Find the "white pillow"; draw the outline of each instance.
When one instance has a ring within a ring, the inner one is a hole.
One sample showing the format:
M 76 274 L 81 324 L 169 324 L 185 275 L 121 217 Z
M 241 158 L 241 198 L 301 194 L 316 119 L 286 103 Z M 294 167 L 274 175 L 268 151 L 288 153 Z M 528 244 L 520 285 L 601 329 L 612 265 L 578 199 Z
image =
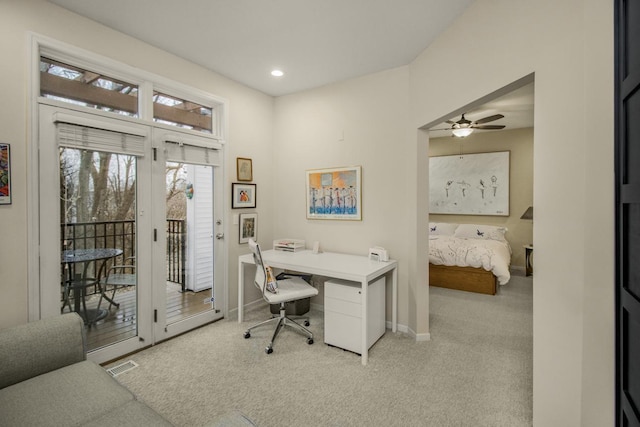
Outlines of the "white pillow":
M 486 225 L 468 224 L 460 224 L 457 228 L 453 237 L 462 238 L 487 239 L 501 241 L 505 241 L 505 235 L 507 228 L 503 227 Z
M 442 235 L 453 236 L 459 224 L 451 223 L 429 223 L 429 235 Z

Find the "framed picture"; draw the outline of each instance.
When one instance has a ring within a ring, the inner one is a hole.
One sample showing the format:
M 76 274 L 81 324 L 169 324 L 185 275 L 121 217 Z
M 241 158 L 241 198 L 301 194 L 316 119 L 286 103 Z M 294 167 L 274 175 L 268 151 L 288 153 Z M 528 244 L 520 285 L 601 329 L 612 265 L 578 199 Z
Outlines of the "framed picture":
M 237 158 L 237 181 L 252 181 L 252 160 L 248 158 Z
M 256 184 L 232 183 L 232 209 L 247 208 L 256 208 Z
M 510 174 L 510 151 L 433 157 L 429 158 L 429 190 L 430 198 L 429 213 L 436 214 L 486 215 L 509 216 Z
M 0 205 L 7 205 L 12 203 L 11 194 L 11 170 L 10 149 L 10 145 L 0 143 Z
M 361 166 L 308 170 L 306 174 L 306 193 L 307 197 L 306 210 L 307 219 L 355 220 L 362 220 Z
M 256 212 L 251 214 L 240 214 L 239 229 L 239 244 L 248 243 L 249 239 L 257 240 L 257 216 Z

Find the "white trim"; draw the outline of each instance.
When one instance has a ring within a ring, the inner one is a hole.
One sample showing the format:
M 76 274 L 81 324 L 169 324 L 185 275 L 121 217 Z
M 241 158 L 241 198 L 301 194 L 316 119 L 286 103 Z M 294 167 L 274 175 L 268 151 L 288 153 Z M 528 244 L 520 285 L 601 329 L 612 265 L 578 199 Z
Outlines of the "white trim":
M 413 339 L 417 341 L 430 341 L 430 333 L 418 334 L 412 329 L 409 326 L 402 324 L 397 323 L 397 332 L 404 333 L 408 335 Z M 386 329 L 392 329 L 392 322 L 388 321 L 387 320 L 386 325 Z
M 28 320 L 33 321 L 41 319 L 39 264 L 39 196 L 39 174 L 34 172 L 39 171 L 38 140 L 39 123 L 37 111 L 39 91 L 39 43 L 31 33 L 28 38 L 27 59 L 28 63 L 26 67 L 29 73 L 28 79 L 29 83 L 27 88 L 28 102 L 28 118 L 29 122 L 27 140 L 27 186 L 28 190 L 27 205 L 27 220 L 29 225 L 27 229 L 27 250 Z
M 197 138 L 203 138 L 212 141 L 212 146 L 216 143 L 221 146 L 225 144 L 225 141 L 214 135 L 193 130 L 169 125 L 148 120 L 144 120 L 140 118 L 121 115 L 106 111 L 84 107 L 61 101 L 44 97 L 36 96 L 36 104 L 43 104 L 61 108 L 63 110 L 76 112 L 80 114 L 88 114 L 94 116 L 99 116 L 111 119 L 116 119 L 121 122 L 128 122 L 135 126 L 139 125 L 149 127 L 161 129 L 170 132 L 187 134 Z
M 430 333 L 425 333 L 423 334 L 416 334 L 415 339 L 418 342 L 430 341 L 431 339 Z

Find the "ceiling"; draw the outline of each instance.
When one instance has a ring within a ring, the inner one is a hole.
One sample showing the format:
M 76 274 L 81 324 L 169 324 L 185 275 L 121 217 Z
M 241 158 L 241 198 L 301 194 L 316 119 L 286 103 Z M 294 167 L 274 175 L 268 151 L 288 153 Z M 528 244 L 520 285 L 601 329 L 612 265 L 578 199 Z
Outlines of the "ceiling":
M 470 109 L 462 111 L 465 115 L 466 119 L 473 121 L 496 114 L 501 114 L 505 116 L 504 118 L 487 123 L 491 125 L 505 125 L 504 130 L 533 127 L 534 121 L 534 83 L 532 82 L 527 84 L 486 102 L 477 107 L 470 107 Z M 451 124 L 442 122 L 431 127 L 429 134 L 430 138 L 445 137 L 452 137 L 451 130 L 433 130 L 436 129 L 447 129 L 451 128 Z M 444 120 L 458 121 L 461 118 L 460 113 Z M 474 133 L 496 132 L 496 130 L 475 130 Z
M 474 0 L 185 0 L 48 0 L 53 3 L 211 70 L 247 86 L 273 96 L 281 96 L 408 64 L 431 44 Z M 503 124 L 509 129 L 533 126 L 533 83 L 466 112 L 467 119 L 473 120 L 499 113 L 506 117 L 490 124 Z M 430 137 L 449 136 L 450 131 L 430 131 Z M 278 78 L 269 75 L 273 68 L 281 69 L 286 75 Z M 445 128 L 451 126 L 443 122 L 431 128 Z M 457 116 L 442 118 L 456 120 L 461 117 Z
M 190 0 L 48 0 L 53 3 L 188 60 L 269 95 L 280 96 L 408 64 L 424 51 L 474 0 Z M 276 67 L 285 72 L 284 77 L 274 78 L 269 74 Z

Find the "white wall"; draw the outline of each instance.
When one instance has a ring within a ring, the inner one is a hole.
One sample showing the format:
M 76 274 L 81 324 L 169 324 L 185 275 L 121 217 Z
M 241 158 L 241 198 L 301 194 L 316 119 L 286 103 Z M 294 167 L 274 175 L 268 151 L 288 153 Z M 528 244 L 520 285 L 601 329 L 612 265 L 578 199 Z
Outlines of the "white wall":
M 612 3 L 593 0 L 549 1 L 477 0 L 456 23 L 421 55 L 411 66 L 412 117 L 417 128 L 535 71 L 534 180 L 536 271 L 534 278 L 534 424 L 541 426 L 593 426 L 612 425 L 614 417 L 614 370 L 613 167 L 613 58 Z
M 315 241 L 319 241 L 323 250 L 367 255 L 369 247 L 377 245 L 388 249 L 391 257 L 399 261 L 399 283 L 406 283 L 409 275 L 406 259 L 410 250 L 405 241 L 407 228 L 400 225 L 406 222 L 412 211 L 408 206 L 407 177 L 404 166 L 407 161 L 408 66 L 393 69 L 302 93 L 277 98 L 273 167 L 278 171 L 274 176 L 275 204 L 274 238 L 304 238 L 309 246 Z M 312 169 L 362 165 L 362 221 L 306 220 L 305 170 Z M 399 324 L 409 325 L 407 314 L 410 303 L 405 286 L 399 286 Z M 390 320 L 390 304 L 387 304 L 388 319 Z
M 595 0 L 538 1 L 510 0 L 477 0 L 447 31 L 408 67 L 409 87 L 401 81 L 408 72 L 403 68 L 276 99 L 275 154 L 275 190 L 288 205 L 275 216 L 274 234 L 322 241 L 333 250 L 360 253 L 372 243 L 390 246 L 392 255 L 400 260 L 400 294 L 399 319 L 420 336 L 429 336 L 426 260 L 427 235 L 420 232 L 428 204 L 428 136 L 423 127 L 519 79 L 535 72 L 534 181 L 536 272 L 534 279 L 534 424 L 541 426 L 591 426 L 612 425 L 614 417 L 613 156 L 613 111 L 612 4 Z M 363 164 L 365 200 L 364 217 L 362 224 L 307 221 L 304 217 L 304 169 L 344 165 Z M 388 178 L 405 183 L 399 187 L 384 185 Z M 403 105 L 405 87 L 409 95 L 409 109 Z M 345 142 L 336 141 L 343 126 L 345 130 Z
M 11 144 L 13 205 L 0 207 L 0 296 L 0 327 L 24 323 L 28 320 L 27 305 L 27 204 L 30 196 L 27 186 L 27 174 L 35 172 L 27 168 L 27 151 L 29 119 L 27 115 L 28 60 L 30 53 L 29 32 L 34 32 L 115 60 L 227 99 L 229 104 L 228 159 L 227 179 L 230 183 L 236 180 L 235 157 L 265 157 L 267 162 L 254 162 L 254 179 L 269 182 L 273 179 L 273 170 L 270 166 L 273 139 L 273 98 L 129 37 L 88 20 L 42 0 L 0 1 L 0 51 L 4 59 L 0 64 L 0 92 L 4 101 L 0 104 L 0 141 Z M 229 246 L 229 305 L 234 309 L 237 305 L 237 255 L 248 251 L 245 245 L 238 245 L 238 227 L 227 224 L 229 228 L 227 235 Z M 261 219 L 271 220 L 271 200 L 260 192 L 258 210 Z M 225 203 L 231 203 L 226 196 Z

